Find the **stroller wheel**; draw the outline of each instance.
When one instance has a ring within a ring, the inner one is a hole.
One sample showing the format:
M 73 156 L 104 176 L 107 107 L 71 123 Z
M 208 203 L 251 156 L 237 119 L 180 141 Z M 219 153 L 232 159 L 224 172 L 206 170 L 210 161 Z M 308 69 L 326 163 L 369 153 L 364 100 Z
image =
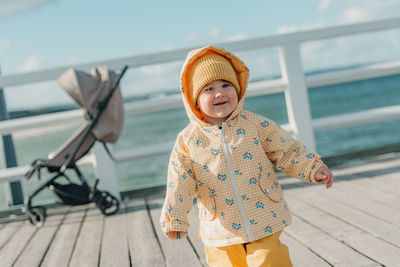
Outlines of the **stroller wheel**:
M 98 191 L 98 195 L 96 197 L 95 201 L 97 206 L 101 211 L 106 216 L 114 214 L 119 210 L 119 203 L 118 199 L 106 191 Z
M 33 207 L 30 211 L 29 217 L 28 218 L 31 224 L 39 228 L 42 227 L 47 216 L 46 210 L 45 208 L 41 206 L 36 206 L 38 207 Z

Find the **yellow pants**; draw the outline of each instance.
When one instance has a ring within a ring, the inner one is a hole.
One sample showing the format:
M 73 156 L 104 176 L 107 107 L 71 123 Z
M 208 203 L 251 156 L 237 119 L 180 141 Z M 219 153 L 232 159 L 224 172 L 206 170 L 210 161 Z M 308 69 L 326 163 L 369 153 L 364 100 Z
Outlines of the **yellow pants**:
M 291 267 L 292 263 L 290 259 L 289 252 L 287 246 L 281 243 L 279 239 L 282 231 L 281 231 L 264 238 L 245 244 L 239 244 L 221 247 L 209 247 L 205 246 L 205 251 L 207 263 L 211 267 L 229 267 L 227 266 L 236 267 L 268 267 L 266 266 L 275 267 Z

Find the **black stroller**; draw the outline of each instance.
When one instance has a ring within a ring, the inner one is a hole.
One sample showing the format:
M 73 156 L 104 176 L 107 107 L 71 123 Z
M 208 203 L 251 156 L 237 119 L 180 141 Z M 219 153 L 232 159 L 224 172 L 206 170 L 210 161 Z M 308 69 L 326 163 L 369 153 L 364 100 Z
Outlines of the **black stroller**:
M 109 70 L 105 67 L 98 67 L 92 70 L 91 74 L 71 69 L 59 77 L 58 84 L 69 93 L 85 112 L 86 123 L 57 150 L 49 155 L 47 160 L 36 159 L 32 164 L 32 168 L 24 175 L 29 179 L 36 171 L 40 180 L 41 176 L 41 168 L 46 167 L 48 172 L 56 174 L 25 199 L 24 211 L 33 225 L 41 228 L 46 218 L 46 209 L 42 206 L 32 206 L 32 199 L 46 187 L 53 191 L 58 202 L 68 205 L 82 205 L 94 202 L 104 215 L 111 215 L 119 211 L 119 202 L 117 198 L 108 192 L 97 189 L 98 179 L 96 179 L 94 186 L 90 187 L 86 179 L 75 163 L 87 154 L 97 140 L 102 141 L 107 152 L 106 142 L 116 142 L 121 132 L 123 121 L 123 103 L 119 84 L 128 67 L 126 65 L 119 75 Z M 73 183 L 66 173 L 66 169 L 73 169 L 80 180 L 80 184 Z M 55 182 L 61 177 L 66 180 L 66 183 Z

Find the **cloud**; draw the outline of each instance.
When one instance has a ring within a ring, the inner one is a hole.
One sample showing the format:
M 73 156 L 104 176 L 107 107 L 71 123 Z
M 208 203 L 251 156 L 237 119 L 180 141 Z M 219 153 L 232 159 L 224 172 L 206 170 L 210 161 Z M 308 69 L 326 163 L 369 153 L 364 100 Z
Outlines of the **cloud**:
M 143 66 L 142 66 L 138 68 L 139 72 L 143 75 L 150 76 L 156 76 L 165 75 L 172 71 L 176 70 L 182 63 L 180 62 L 171 62 L 173 63 L 158 64 Z
M 53 106 L 67 104 L 73 104 L 74 102 L 70 96 L 56 84 L 56 81 L 49 81 L 45 82 L 42 82 L 13 87 L 8 90 L 6 96 L 7 108 L 10 110 L 24 110 L 32 108 L 38 108 L 48 106 Z
M 45 63 L 43 59 L 41 57 L 35 56 L 30 56 L 30 57 L 26 59 L 22 67 L 21 66 L 21 71 L 24 72 L 35 71 L 41 69 L 42 69 L 45 67 Z
M 195 41 L 199 40 L 201 36 L 200 35 L 200 34 L 196 32 L 194 32 L 190 33 L 187 37 L 186 35 L 185 41 Z
M 215 38 L 219 37 L 221 32 L 219 28 L 215 28 L 211 29 L 208 33 L 208 37 L 211 38 Z
M 299 31 L 315 29 L 326 27 L 325 26 L 323 22 L 317 22 L 312 24 L 296 25 L 283 25 L 279 27 L 278 28 L 276 31 L 277 34 L 281 34 Z
M 9 48 L 10 42 L 10 41 L 0 41 L 0 53 L 2 53 L 8 46 Z
M 235 35 L 227 38 L 227 41 L 238 41 L 243 40 L 248 38 L 248 36 L 246 34 L 242 33 Z
M 398 16 L 399 11 L 400 7 L 400 0 L 371 0 L 367 1 L 363 0 L 321 0 L 317 7 L 318 12 L 321 13 L 327 14 L 328 12 L 336 16 L 338 19 L 335 23 L 351 23 L 369 20 L 380 19 L 384 19 L 389 17 Z
M 68 64 L 76 64 L 80 62 L 78 61 L 80 61 L 78 56 L 69 56 L 66 61 L 67 61 Z
M 35 8 L 42 6 L 51 2 L 55 2 L 55 0 L 4 0 L 0 0 L 0 7 L 1 5 L 0 14 L 0 19 L 4 19 L 32 9 Z
M 368 20 L 373 19 L 374 15 L 370 13 L 370 10 L 360 7 L 347 7 L 343 12 L 341 21 L 346 23 L 350 23 L 355 22 L 364 21 Z
M 332 0 L 322 0 L 319 4 L 317 8 L 318 12 L 322 13 L 327 11 L 330 7 L 332 3 Z

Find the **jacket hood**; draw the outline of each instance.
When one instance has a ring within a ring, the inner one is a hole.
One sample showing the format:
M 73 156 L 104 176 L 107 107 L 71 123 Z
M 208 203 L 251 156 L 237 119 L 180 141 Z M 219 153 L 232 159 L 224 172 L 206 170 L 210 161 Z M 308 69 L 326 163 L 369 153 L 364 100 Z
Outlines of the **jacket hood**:
M 191 122 L 199 123 L 202 126 L 209 126 L 209 124 L 203 121 L 203 117 L 199 110 L 196 107 L 196 103 L 192 103 L 192 102 L 188 96 L 189 80 L 188 74 L 195 61 L 200 57 L 208 54 L 213 53 L 220 55 L 226 58 L 231 64 L 236 73 L 240 87 L 240 94 L 238 97 L 239 101 L 237 106 L 231 114 L 227 120 L 228 121 L 234 118 L 241 112 L 246 93 L 249 76 L 249 70 L 245 64 L 238 57 L 224 49 L 213 46 L 206 46 L 201 48 L 190 51 L 187 56 L 182 68 L 181 73 L 181 91 L 183 100 L 187 114 Z

